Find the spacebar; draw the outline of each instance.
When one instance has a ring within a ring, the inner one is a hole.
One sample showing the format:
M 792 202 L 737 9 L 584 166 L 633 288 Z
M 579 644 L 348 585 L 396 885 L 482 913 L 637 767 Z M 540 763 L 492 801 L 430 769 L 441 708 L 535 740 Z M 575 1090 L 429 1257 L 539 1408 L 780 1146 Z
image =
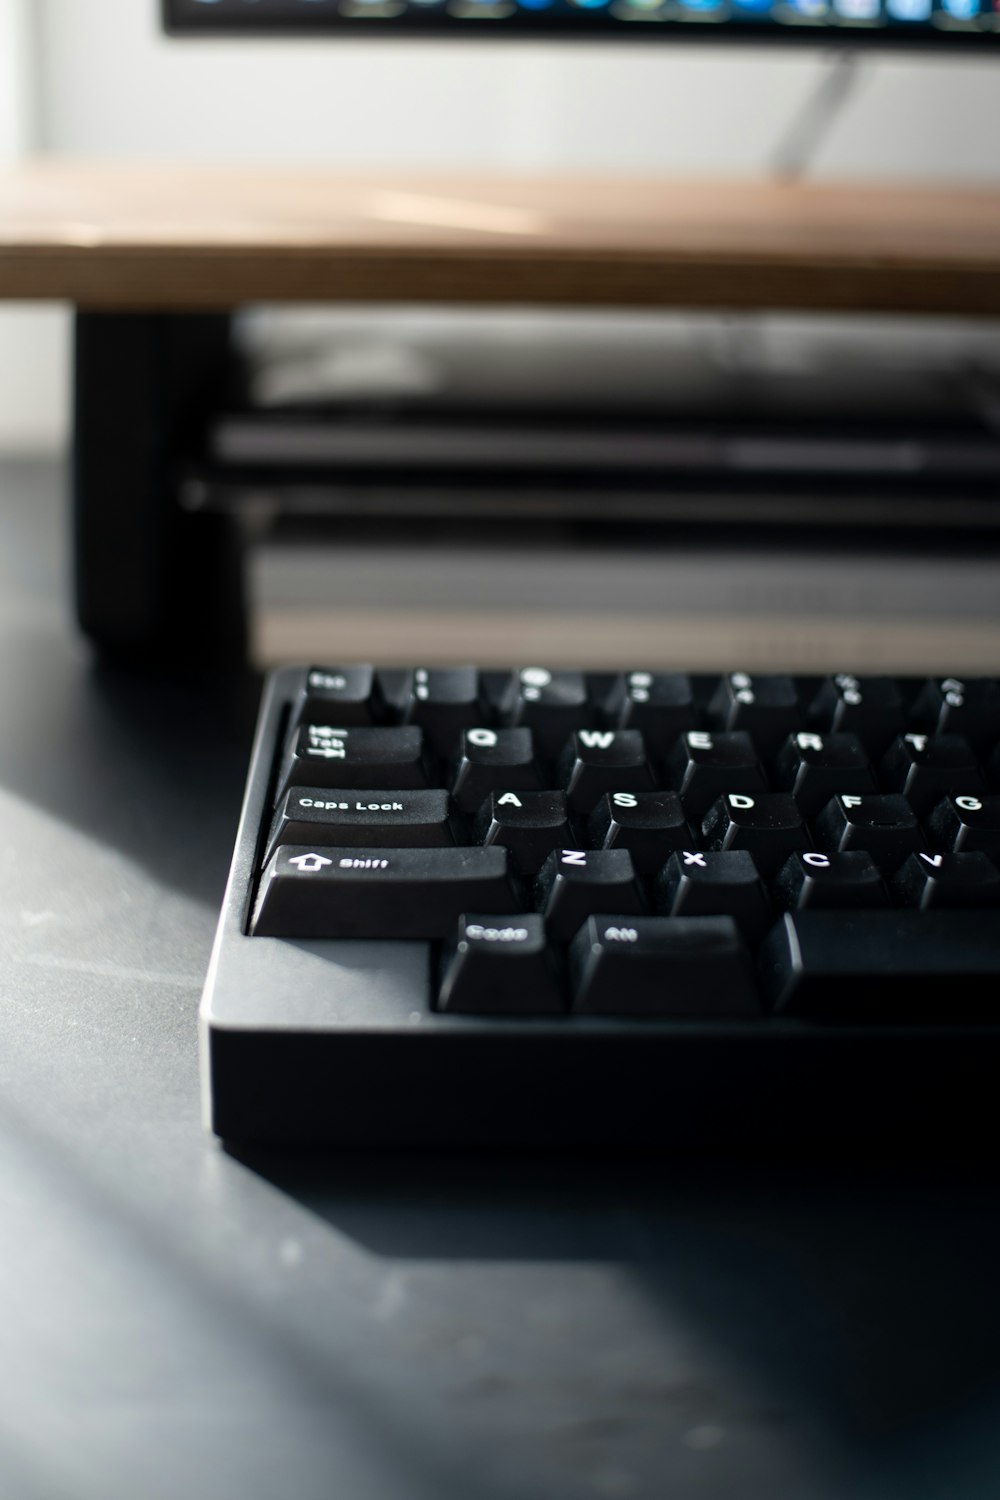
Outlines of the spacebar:
M 442 939 L 453 935 L 460 915 L 467 912 L 514 913 L 518 908 L 508 869 L 506 847 L 409 849 L 319 848 L 289 845 L 280 847 L 264 868 L 251 930 L 255 936 L 314 938 L 359 938 Z
M 858 911 L 807 911 L 787 915 L 768 935 L 761 952 L 761 978 L 773 1009 L 784 1015 L 828 1021 L 912 1023 L 1000 1022 L 1000 926 L 989 911 L 957 910 Z

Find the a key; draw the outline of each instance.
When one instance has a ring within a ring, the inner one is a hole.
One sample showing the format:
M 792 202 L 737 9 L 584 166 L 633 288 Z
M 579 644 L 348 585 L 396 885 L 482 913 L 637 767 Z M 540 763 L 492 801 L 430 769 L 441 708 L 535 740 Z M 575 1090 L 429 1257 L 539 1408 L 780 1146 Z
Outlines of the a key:
M 928 831 L 935 846 L 942 850 L 958 852 L 982 852 L 994 859 L 1000 859 L 1000 795 L 981 795 L 963 790 L 948 796 L 936 807 L 927 820 Z
M 882 908 L 889 906 L 889 896 L 879 869 L 866 851 L 827 852 L 809 850 L 793 853 L 783 866 L 773 884 L 774 904 L 781 910 Z
M 268 863 L 262 876 L 252 928 L 254 935 L 299 938 L 356 938 L 445 939 L 454 933 L 459 916 L 468 910 L 485 910 L 501 915 L 518 911 L 518 898 L 508 872 L 507 852 L 502 848 L 409 849 L 322 847 L 281 846 Z
M 540 792 L 496 791 L 482 805 L 474 825 L 474 836 L 483 846 L 502 845 L 510 851 L 513 867 L 521 876 L 534 876 L 554 848 L 575 846 L 577 841 L 570 823 L 565 796 L 562 792 Z
M 792 793 L 803 817 L 811 821 L 837 793 L 861 795 L 877 793 L 879 788 L 866 751 L 854 734 L 818 734 L 814 732 L 799 731 L 787 739 L 779 751 L 773 766 L 771 779 L 774 789 Z
M 789 855 L 796 850 L 807 848 L 809 841 L 806 828 L 793 797 L 787 793 L 768 793 L 754 794 L 730 793 L 717 800 L 704 819 L 702 827 L 702 841 L 705 848 L 715 850 L 743 849 L 752 854 L 759 871 L 767 878 L 776 873 Z
M 606 696 L 602 711 L 603 721 L 614 728 L 641 730 L 650 755 L 662 758 L 672 750 L 680 735 L 699 726 L 699 718 L 690 677 L 683 673 L 653 673 L 646 671 L 634 671 L 617 676 Z
M 293 708 L 292 723 L 348 726 L 364 726 L 384 723 L 391 715 L 375 671 L 371 664 L 347 667 L 312 667 L 307 670 L 305 682 L 297 705 Z
M 490 915 L 465 915 L 460 918 L 457 935 L 446 951 L 442 964 L 437 1009 L 450 1013 L 504 1016 L 556 1015 L 566 1010 L 562 972 L 547 941 L 542 917 L 536 914 Z
M 289 789 L 278 806 L 268 841 L 268 858 L 280 844 L 357 847 L 449 847 L 460 841 L 460 830 L 452 814 L 447 793 L 442 790 L 362 791 L 314 787 Z
M 755 1016 L 760 1010 L 748 951 L 735 923 L 727 917 L 634 917 L 617 915 L 590 917 L 573 942 L 569 954 L 574 1009 L 578 1014 L 696 1019 Z
M 716 852 L 686 850 L 672 855 L 657 878 L 654 887 L 654 901 L 658 912 L 669 916 L 731 916 L 748 941 L 754 943 L 767 931 L 773 920 L 768 894 L 752 856 L 744 850 Z
M 509 727 L 525 726 L 533 731 L 537 753 L 544 759 L 555 760 L 575 729 L 587 727 L 594 717 L 594 711 L 589 704 L 585 678 L 580 671 L 555 671 L 541 667 L 527 667 L 513 674 L 502 699 L 501 712 L 502 722 Z
M 536 759 L 531 731 L 525 728 L 499 729 L 478 726 L 461 732 L 459 757 L 452 773 L 452 798 L 457 809 L 468 816 L 476 813 L 493 790 L 521 791 L 536 791 L 544 789 L 544 779 Z
M 824 680 L 810 710 L 810 720 L 820 734 L 846 732 L 855 733 L 871 756 L 880 756 L 892 741 L 904 728 L 904 702 L 898 683 L 888 677 L 862 677 L 840 674 Z
M 348 728 L 304 724 L 294 734 L 279 777 L 279 794 L 294 786 L 343 788 L 363 790 L 410 790 L 428 787 L 430 779 L 421 731 L 414 727 L 370 727 Z
M 636 871 L 643 877 L 655 876 L 672 851 L 691 846 L 692 836 L 678 794 L 672 791 L 636 792 L 616 790 L 605 795 L 594 810 L 587 824 L 588 843 L 595 849 L 625 848 L 629 851 Z
M 931 734 L 959 733 L 979 752 L 1000 738 L 1000 682 L 992 678 L 976 678 L 964 679 L 951 677 L 929 679 L 913 707 L 912 720 L 915 727 Z
M 667 767 L 672 786 L 678 790 L 687 815 L 693 824 L 698 824 L 718 797 L 733 792 L 754 795 L 769 790 L 751 738 L 745 732 L 721 733 L 706 731 L 690 731 L 678 743 Z
M 459 752 L 462 730 L 489 724 L 490 710 L 483 693 L 479 672 L 473 666 L 449 668 L 418 668 L 408 674 L 403 692 L 402 722 L 420 727 L 432 752 L 442 758 L 451 759 Z
M 570 813 L 588 814 L 605 792 L 622 790 L 643 793 L 656 789 L 656 779 L 648 762 L 643 736 L 636 730 L 615 731 L 598 729 L 583 729 L 571 736 L 557 767 L 557 782 L 566 792 Z
M 944 1023 L 1000 1020 L 1000 922 L 985 920 L 979 911 L 808 911 L 786 914 L 764 942 L 760 957 L 761 983 L 773 1009 L 783 1015 L 837 1022 Z
M 606 910 L 624 914 L 638 915 L 645 911 L 645 902 L 627 850 L 588 851 L 565 848 L 552 851 L 540 870 L 535 891 L 535 906 L 543 912 L 547 930 L 555 942 L 568 943 L 589 915 Z
M 1000 872 L 990 859 L 982 852 L 950 853 L 923 851 L 910 855 L 898 872 L 893 882 L 893 892 L 899 904 L 927 909 L 936 908 L 994 909 L 1000 906 Z
M 893 872 L 909 854 L 924 847 L 926 843 L 920 824 L 905 798 L 898 794 L 859 796 L 845 794 L 834 798 L 814 822 L 816 841 L 821 849 L 845 851 L 853 849 L 865 849 L 884 873 Z
M 709 724 L 718 731 L 746 731 L 751 735 L 759 755 L 767 761 L 771 758 L 785 739 L 800 728 L 802 716 L 796 685 L 791 677 L 786 675 L 751 675 L 745 672 L 735 672 L 723 677 L 710 702 L 707 715 Z
M 909 732 L 894 741 L 882 761 L 880 771 L 884 790 L 904 795 L 919 817 L 928 814 L 956 785 L 969 794 L 983 796 L 986 790 L 973 750 L 965 738 L 956 734 L 929 735 L 919 732 Z

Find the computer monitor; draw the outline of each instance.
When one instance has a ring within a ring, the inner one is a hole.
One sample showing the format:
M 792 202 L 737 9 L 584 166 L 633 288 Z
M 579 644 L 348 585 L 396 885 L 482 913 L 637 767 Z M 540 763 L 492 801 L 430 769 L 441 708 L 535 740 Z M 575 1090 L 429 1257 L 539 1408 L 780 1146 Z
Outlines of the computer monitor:
M 764 41 L 768 43 L 833 43 L 839 46 L 891 45 L 917 49 L 968 50 L 1000 57 L 1000 0 L 162 0 L 167 32 L 178 35 L 275 34 L 478 36 L 668 40 Z

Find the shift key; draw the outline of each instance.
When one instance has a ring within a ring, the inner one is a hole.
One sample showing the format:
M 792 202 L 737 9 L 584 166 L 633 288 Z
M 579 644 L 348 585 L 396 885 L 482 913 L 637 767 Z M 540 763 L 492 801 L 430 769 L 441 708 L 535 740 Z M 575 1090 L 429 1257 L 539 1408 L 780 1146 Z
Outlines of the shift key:
M 253 935 L 302 938 L 364 938 L 445 939 L 455 932 L 459 916 L 468 911 L 487 911 L 502 916 L 520 911 L 508 869 L 508 853 L 504 847 L 432 849 L 318 847 L 282 845 L 268 862 L 262 876 L 252 928 Z
M 273 821 L 268 844 L 268 858 L 281 845 L 401 848 L 451 847 L 458 842 L 458 826 L 451 814 L 449 794 L 440 789 L 388 791 L 293 787 L 282 798 Z

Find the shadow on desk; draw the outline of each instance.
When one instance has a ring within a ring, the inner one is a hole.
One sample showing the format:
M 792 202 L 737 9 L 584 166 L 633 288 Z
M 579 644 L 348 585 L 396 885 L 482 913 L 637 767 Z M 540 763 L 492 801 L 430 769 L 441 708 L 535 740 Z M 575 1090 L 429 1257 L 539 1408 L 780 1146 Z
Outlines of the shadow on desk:
M 620 1157 L 311 1156 L 243 1151 L 237 1159 L 374 1255 L 406 1262 L 586 1262 L 614 1266 L 631 1282 L 652 1316 L 681 1323 L 728 1354 L 760 1385 L 756 1422 L 780 1422 L 784 1401 L 805 1402 L 831 1431 L 877 1448 L 968 1416 L 980 1400 L 995 1399 L 1000 1378 L 1000 1300 L 996 1293 L 996 1267 L 1000 1258 L 1000 1212 L 994 1172 L 986 1167 L 957 1170 L 953 1159 L 927 1163 L 786 1160 L 767 1162 Z M 640 1388 L 631 1391 L 639 1405 L 683 1398 L 683 1392 Z

